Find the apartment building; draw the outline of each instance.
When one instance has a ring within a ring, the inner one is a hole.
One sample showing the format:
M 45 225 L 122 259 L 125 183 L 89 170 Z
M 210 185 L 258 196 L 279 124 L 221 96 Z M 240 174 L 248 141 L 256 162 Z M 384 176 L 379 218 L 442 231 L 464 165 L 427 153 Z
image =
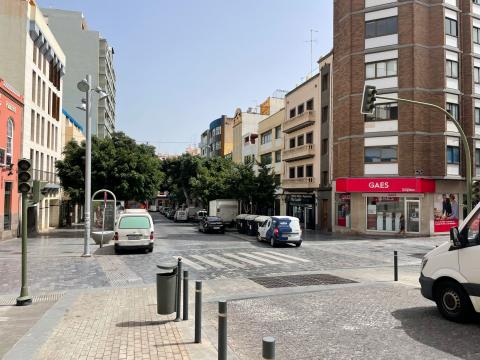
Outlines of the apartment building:
M 97 31 L 89 30 L 86 19 L 81 12 L 44 8 L 42 12 L 46 18 L 48 25 L 68 58 L 68 71 L 64 79 L 65 86 L 63 103 L 65 108 L 69 110 L 70 114 L 85 127 L 85 113 L 77 107 L 81 104 L 81 100 L 84 95 L 77 88 L 77 83 L 88 74 L 92 75 L 94 86 L 99 86 L 110 96 L 100 101 L 97 96 L 92 96 L 92 134 L 102 138 L 109 136 L 115 131 L 115 112 L 116 78 L 113 62 L 114 49 L 109 45 L 107 40 Z
M 24 108 L 22 142 L 22 156 L 32 161 L 34 183 L 42 181 L 42 187 L 45 197 L 29 208 L 29 226 L 41 231 L 49 228 L 59 226 L 60 188 L 56 173 L 55 162 L 62 157 L 61 115 L 66 57 L 38 7 L 36 1 L 6 0 L 0 3 L 0 42 L 4 49 L 8 49 L 8 56 L 0 56 L 0 77 L 4 77 L 18 92 L 24 96 Z
M 331 155 L 329 138 L 330 138 L 331 101 L 330 91 L 332 82 L 331 71 L 333 57 L 331 53 L 319 60 L 320 69 L 319 73 L 313 76 L 286 94 L 285 99 L 285 116 L 283 124 L 284 140 L 284 149 L 282 155 L 284 166 L 282 185 L 285 193 L 286 211 L 287 215 L 298 217 L 306 228 L 327 231 L 331 231 L 331 175 L 329 158 Z
M 284 206 L 282 212 L 282 197 L 283 191 L 281 188 L 281 178 L 283 174 L 282 156 L 282 152 L 284 144 L 284 135 L 282 131 L 282 124 L 285 117 L 285 108 L 283 108 L 265 119 L 259 122 L 258 130 L 259 136 L 257 157 L 256 158 L 257 162 L 268 165 L 271 168 L 275 175 L 275 181 L 278 187 L 276 191 L 274 204 L 272 204 L 272 215 L 284 215 L 285 211 Z
M 231 153 L 233 148 L 233 118 L 227 117 L 226 115 L 222 115 L 221 117 L 211 122 L 209 126 L 208 135 L 206 138 L 208 147 L 207 154 L 207 158 L 216 157 L 220 156 L 223 157 Z M 202 137 L 203 140 L 203 134 Z
M 79 144 L 86 140 L 84 130 L 81 124 L 75 119 L 64 109 L 62 110 L 63 120 L 63 140 L 64 138 L 63 144 L 67 145 L 70 141 L 75 140 Z
M 209 129 L 206 130 L 201 133 L 201 139 L 199 144 L 200 152 L 200 156 L 208 158 L 209 156 Z
M 444 115 L 431 109 L 393 101 L 378 101 L 374 117 L 360 115 L 361 92 L 365 83 L 377 86 L 379 94 L 428 102 L 449 110 L 460 122 L 468 137 L 476 167 L 475 178 L 480 176 L 480 7 L 477 1 L 444 0 L 406 1 L 384 0 L 334 1 L 334 107 L 333 118 L 336 230 L 366 233 L 392 233 L 400 230 L 400 220 L 403 215 L 407 233 L 427 235 L 446 232 L 462 219 L 465 194 L 465 164 L 458 131 Z

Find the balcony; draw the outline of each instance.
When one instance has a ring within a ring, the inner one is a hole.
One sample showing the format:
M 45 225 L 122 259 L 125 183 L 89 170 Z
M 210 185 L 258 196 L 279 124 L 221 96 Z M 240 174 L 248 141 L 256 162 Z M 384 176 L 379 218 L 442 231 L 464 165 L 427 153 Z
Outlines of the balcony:
M 314 189 L 319 187 L 319 186 L 315 178 L 311 177 L 306 177 L 304 178 L 297 178 L 283 179 L 282 182 L 282 188 L 287 189 Z
M 307 110 L 301 114 L 294 117 L 286 120 L 283 125 L 283 132 L 290 133 L 295 131 L 309 126 L 315 123 L 315 111 L 311 110 Z
M 313 144 L 306 144 L 301 146 L 289 149 L 283 151 L 283 161 L 289 162 L 313 157 L 315 156 L 315 145 Z

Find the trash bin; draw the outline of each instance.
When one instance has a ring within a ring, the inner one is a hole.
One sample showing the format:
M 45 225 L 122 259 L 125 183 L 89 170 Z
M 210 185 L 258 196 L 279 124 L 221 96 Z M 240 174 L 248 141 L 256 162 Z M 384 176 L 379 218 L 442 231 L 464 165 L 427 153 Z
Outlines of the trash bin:
M 255 219 L 259 215 L 249 215 L 245 218 L 247 226 L 247 230 L 246 231 L 247 235 L 254 236 L 257 234 L 257 231 Z
M 163 266 L 157 265 L 158 268 L 166 271 L 156 274 L 157 298 L 157 313 L 161 315 L 168 315 L 174 313 L 176 310 L 176 300 L 177 272 L 178 270 L 177 265 Z
M 246 214 L 241 214 L 236 217 L 236 223 L 237 231 L 240 233 L 244 233 L 246 232 L 245 217 L 248 215 Z

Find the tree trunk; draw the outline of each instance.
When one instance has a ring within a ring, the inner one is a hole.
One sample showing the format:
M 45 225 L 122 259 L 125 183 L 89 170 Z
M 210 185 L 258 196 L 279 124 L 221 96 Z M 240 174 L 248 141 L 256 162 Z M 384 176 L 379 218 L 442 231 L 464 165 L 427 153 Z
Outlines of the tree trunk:
M 189 195 L 186 190 L 185 188 L 182 188 L 186 201 L 186 206 L 187 208 L 190 207 L 190 200 Z

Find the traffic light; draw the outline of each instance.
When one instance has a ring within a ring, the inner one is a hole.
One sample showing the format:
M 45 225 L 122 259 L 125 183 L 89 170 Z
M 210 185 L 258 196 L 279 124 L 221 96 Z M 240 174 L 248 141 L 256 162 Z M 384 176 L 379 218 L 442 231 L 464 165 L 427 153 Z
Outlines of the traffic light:
M 480 181 L 473 181 L 472 186 L 472 202 L 475 206 L 480 200 Z
M 20 159 L 18 162 L 18 189 L 20 193 L 25 194 L 31 191 L 31 184 L 30 182 L 32 177 L 31 172 L 31 165 L 30 160 L 26 159 Z
M 364 85 L 364 89 L 362 98 L 362 102 L 361 113 L 365 115 L 373 115 L 375 108 L 376 97 L 377 91 L 375 86 L 369 85 Z

